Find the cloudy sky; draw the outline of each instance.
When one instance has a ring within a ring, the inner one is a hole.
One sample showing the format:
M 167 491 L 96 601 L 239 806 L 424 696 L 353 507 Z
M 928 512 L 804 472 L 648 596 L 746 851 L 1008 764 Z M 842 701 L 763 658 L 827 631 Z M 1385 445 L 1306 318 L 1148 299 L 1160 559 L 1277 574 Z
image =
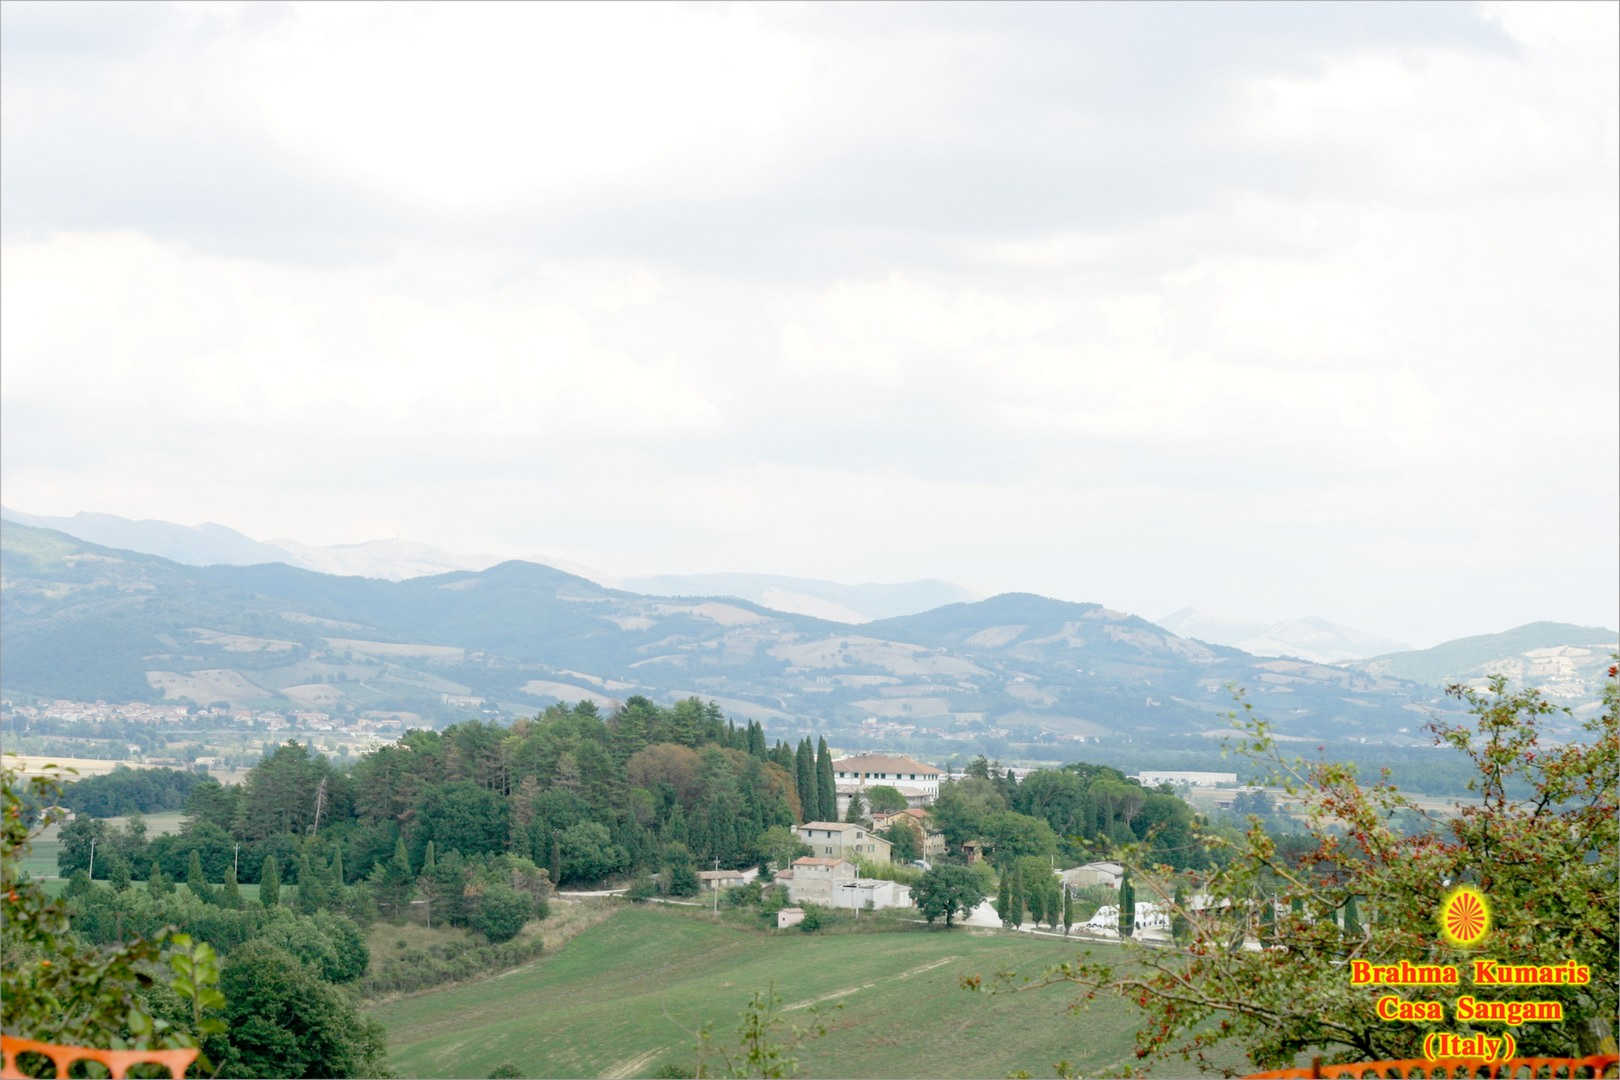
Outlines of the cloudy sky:
M 0 478 L 7 506 L 48 515 L 93 509 L 335 544 L 396 535 L 466 551 L 550 552 L 615 573 L 752 570 L 861 581 L 938 576 L 987 592 L 1020 589 L 1158 615 L 1186 605 L 1233 616 L 1319 615 L 1419 644 L 1544 618 L 1613 626 L 1618 598 L 1617 27 L 1615 5 L 562 6 L 7 5 L 3 8 L 3 317 L 0 323 Z

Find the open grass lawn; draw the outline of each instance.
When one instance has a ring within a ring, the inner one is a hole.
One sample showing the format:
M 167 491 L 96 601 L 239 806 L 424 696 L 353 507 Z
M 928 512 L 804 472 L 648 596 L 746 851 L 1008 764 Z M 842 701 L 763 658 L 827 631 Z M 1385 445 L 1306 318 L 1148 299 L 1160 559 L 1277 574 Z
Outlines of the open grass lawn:
M 995 997 L 959 989 L 960 976 L 1013 968 L 1032 974 L 1075 953 L 1076 945 L 995 931 L 913 929 L 871 934 L 810 935 L 711 925 L 697 912 L 627 907 L 534 963 L 491 978 L 377 1005 L 370 1010 L 388 1029 L 391 1067 L 406 1076 L 483 1076 L 506 1061 L 533 1077 L 648 1076 L 663 1063 L 695 1064 L 695 1030 L 713 1020 L 717 1035 L 734 1036 L 738 1015 L 752 991 L 774 985 L 794 1021 L 805 1022 L 804 1006 L 816 1001 L 844 1006 L 829 1016 L 829 1034 L 798 1049 L 802 1075 L 827 1077 L 1002 1076 L 1015 1069 L 1053 1076 L 1052 1063 L 1065 1059 L 1089 1075 L 1120 1067 L 1132 1058 L 1136 1009 L 1118 1001 L 1100 1001 L 1078 1016 L 1066 1011 L 1074 995 L 1061 988 Z
M 183 811 L 173 810 L 141 815 L 149 838 L 180 832 L 185 816 Z M 123 828 L 127 826 L 130 816 L 120 815 L 104 819 L 109 827 Z

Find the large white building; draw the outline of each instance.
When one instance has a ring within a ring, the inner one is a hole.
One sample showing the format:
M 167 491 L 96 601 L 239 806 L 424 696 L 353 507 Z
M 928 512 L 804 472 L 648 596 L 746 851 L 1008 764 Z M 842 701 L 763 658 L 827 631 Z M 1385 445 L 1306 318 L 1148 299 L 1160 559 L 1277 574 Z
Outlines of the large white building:
M 941 770 L 902 755 L 880 754 L 861 754 L 836 760 L 832 763 L 840 818 L 846 814 L 853 793 L 881 785 L 894 787 L 905 797 L 909 807 L 925 807 L 937 798 L 943 774 Z

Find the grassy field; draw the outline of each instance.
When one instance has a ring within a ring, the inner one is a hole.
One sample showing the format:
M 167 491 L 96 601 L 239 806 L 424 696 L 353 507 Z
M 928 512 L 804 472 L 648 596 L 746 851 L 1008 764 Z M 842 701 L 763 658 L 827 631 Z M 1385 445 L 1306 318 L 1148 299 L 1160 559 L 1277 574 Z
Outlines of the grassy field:
M 33 841 L 31 850 L 21 861 L 22 868 L 36 879 L 53 878 L 59 874 L 57 857 L 61 846 L 59 835 L 61 824 L 52 824 L 44 829 Z M 181 810 L 144 815 L 148 837 L 179 832 L 184 816 Z M 105 819 L 110 826 L 121 828 L 127 824 L 128 818 L 123 816 Z
M 992 997 L 959 989 L 960 976 L 1015 969 L 1028 974 L 1073 955 L 1079 946 L 996 931 L 918 929 L 872 934 L 810 935 L 712 925 L 695 912 L 627 907 L 536 962 L 492 978 L 377 1005 L 370 1010 L 387 1027 L 392 1068 L 408 1076 L 483 1076 L 502 1063 L 514 1064 L 528 1077 L 648 1076 L 663 1063 L 695 1064 L 695 1030 L 712 1020 L 718 1035 L 731 1036 L 750 992 L 773 986 L 801 1024 L 812 1001 L 843 1007 L 830 1015 L 829 1033 L 797 1051 L 805 1076 L 1001 1076 L 1018 1069 L 1053 1076 L 1053 1063 L 1065 1059 L 1091 1076 L 1133 1062 L 1134 1007 L 1115 1001 L 1099 1002 L 1080 1016 L 1067 1013 L 1074 995 L 1060 988 Z

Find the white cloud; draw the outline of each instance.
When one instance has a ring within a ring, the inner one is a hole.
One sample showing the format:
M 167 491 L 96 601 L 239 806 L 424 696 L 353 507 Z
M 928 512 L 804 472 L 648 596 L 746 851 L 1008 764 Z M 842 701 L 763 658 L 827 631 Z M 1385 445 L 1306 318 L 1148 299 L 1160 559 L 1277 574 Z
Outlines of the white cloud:
M 1156 611 L 1180 607 L 1339 618 L 1411 640 L 1544 618 L 1613 621 L 1617 433 L 1615 8 L 1339 8 L 1313 22 L 1286 8 L 1186 9 L 1183 22 L 1157 23 L 1128 8 L 200 6 L 74 14 L 15 4 L 5 8 L 2 472 L 8 506 L 226 522 L 254 533 L 332 542 L 395 532 L 469 550 L 561 549 L 621 573 L 708 567 L 874 578 L 930 575 Z

